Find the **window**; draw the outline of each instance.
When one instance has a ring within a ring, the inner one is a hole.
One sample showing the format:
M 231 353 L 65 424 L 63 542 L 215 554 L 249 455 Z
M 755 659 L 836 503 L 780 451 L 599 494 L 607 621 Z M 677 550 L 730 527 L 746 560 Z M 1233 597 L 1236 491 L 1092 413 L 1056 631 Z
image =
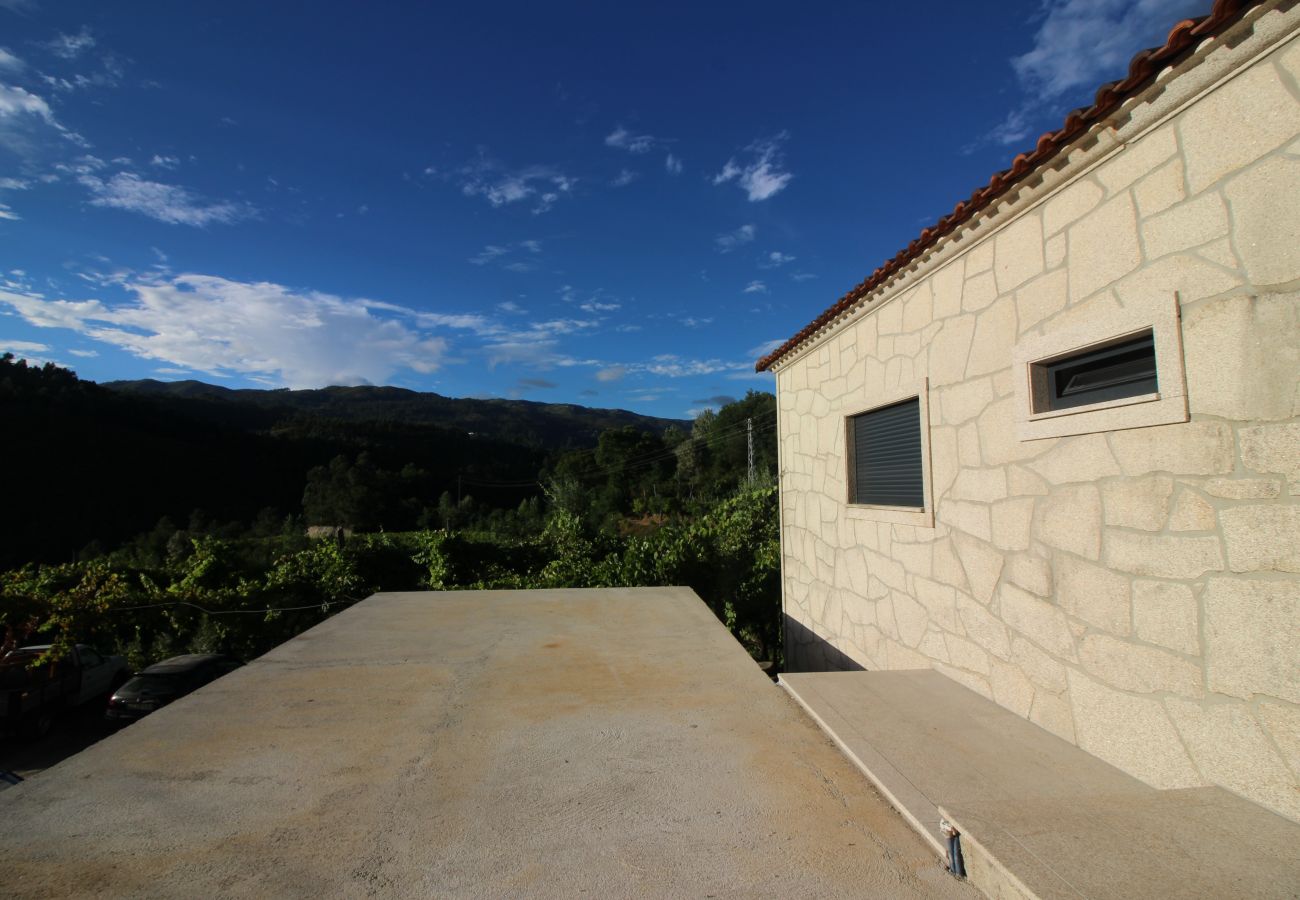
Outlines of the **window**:
M 1185 374 L 1183 368 L 1179 307 L 1176 295 L 1172 294 L 1131 302 L 1123 310 L 1098 308 L 1094 321 L 1023 338 L 1014 350 L 1015 388 L 1020 403 L 1019 436 L 1021 441 L 1184 422 L 1188 420 Z
M 852 411 L 844 419 L 847 511 L 851 517 L 927 527 L 933 527 L 933 510 L 930 502 L 927 382 L 923 379 L 918 386 L 875 399 L 871 406 Z
M 1158 386 L 1155 349 L 1152 333 L 1149 329 L 1143 333 L 1100 348 L 1069 355 L 1059 360 L 1036 363 L 1031 378 L 1035 412 L 1070 409 L 1095 403 L 1156 394 Z
M 919 406 L 919 399 L 912 399 L 850 417 L 853 461 L 850 502 L 858 504 L 924 508 L 924 503 Z

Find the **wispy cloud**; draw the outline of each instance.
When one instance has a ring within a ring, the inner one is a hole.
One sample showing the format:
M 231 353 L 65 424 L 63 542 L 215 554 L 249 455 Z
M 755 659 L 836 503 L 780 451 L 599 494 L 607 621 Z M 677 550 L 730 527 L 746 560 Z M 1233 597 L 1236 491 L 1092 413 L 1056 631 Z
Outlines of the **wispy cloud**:
M 621 187 L 626 186 L 637 180 L 639 176 L 636 172 L 626 169 L 622 169 L 618 175 L 610 182 L 611 186 L 616 187 Z
M 52 349 L 49 345 L 42 343 L 18 340 L 12 340 L 0 339 L 0 351 L 5 352 L 10 352 L 18 356 L 29 353 L 48 353 Z
M 1051 0 L 1045 0 L 1046 12 L 1029 51 L 1010 61 L 1025 90 L 1050 99 L 1078 87 L 1093 88 L 1107 78 L 1122 77 L 1132 56 L 1136 51 L 1161 42 L 1172 23 L 1186 17 L 1203 13 L 1206 7 L 1204 0 Z
M 627 367 L 616 365 L 598 370 L 595 376 L 597 381 L 605 383 L 621 381 L 628 373 Z
M 542 241 L 532 239 L 502 245 L 490 244 L 466 261 L 477 266 L 495 265 L 510 271 L 523 273 L 535 270 L 537 266 L 535 257 L 542 252 Z
M 767 285 L 761 280 L 756 279 L 750 281 L 743 290 L 743 293 L 749 294 L 762 293 L 768 293 Z
M 1009 145 L 1025 141 L 1043 123 L 1048 108 L 1070 93 L 1083 89 L 1091 90 L 1106 80 L 1124 77 L 1129 59 L 1139 50 L 1162 43 L 1171 24 L 1180 19 L 1204 13 L 1207 4 L 1202 0 L 1043 0 L 1043 14 L 1030 50 L 1010 60 L 1023 96 L 1019 104 L 1005 113 L 998 124 L 962 149 L 968 153 L 990 144 Z
M 784 131 L 774 136 L 757 140 L 744 148 L 749 158 L 741 164 L 736 162 L 735 158 L 729 159 L 722 170 L 712 179 L 714 186 L 734 181 L 744 190 L 751 202 L 766 200 L 783 190 L 794 177 L 790 172 L 784 171 L 783 146 L 788 139 L 788 132 Z
M 566 175 L 555 167 L 540 165 L 529 166 L 519 169 L 508 169 L 481 153 L 477 159 L 460 170 L 462 192 L 465 196 L 482 197 L 495 208 L 526 201 L 533 203 L 532 213 L 536 215 L 547 212 L 563 196 L 570 194 L 577 183 L 577 179 Z
M 61 33 L 54 39 L 44 44 L 46 48 L 55 55 L 61 58 L 70 60 L 78 57 L 85 51 L 95 46 L 96 41 L 87 27 L 83 26 L 77 34 L 71 35 Z
M 680 175 L 683 170 L 683 164 L 682 160 L 670 152 L 665 159 L 665 168 L 668 173 L 672 175 Z
M 20 220 L 20 216 L 12 211 L 12 208 L 5 204 L 0 202 L 0 219 L 11 220 L 15 221 Z
M 518 382 L 519 387 L 525 389 L 553 389 L 559 387 L 558 383 L 547 379 L 535 377 L 529 378 L 521 378 Z
M 47 125 L 60 128 L 47 102 L 39 96 L 31 93 L 21 87 L 0 84 L 0 119 L 34 116 L 40 119 Z
M 714 321 L 714 317 L 701 317 L 687 316 L 680 319 L 681 324 L 689 328 L 696 329 L 710 324 Z
M 759 263 L 760 267 L 767 269 L 778 268 L 796 260 L 795 256 L 786 254 L 779 251 L 772 251 Z
M 604 142 L 606 146 L 624 150 L 636 154 L 645 154 L 666 142 L 649 134 L 637 135 L 620 125 L 604 138 Z
M 256 216 L 256 210 L 246 203 L 224 201 L 208 202 L 182 187 L 146 180 L 131 172 L 120 172 L 106 181 L 94 174 L 81 174 L 77 180 L 91 192 L 91 205 L 135 212 L 164 223 L 201 227 L 211 224 L 229 224 Z
M 29 189 L 32 185 L 30 180 L 8 177 L 0 177 L 0 190 L 12 190 L 17 191 Z
M 39 295 L 0 291 L 0 304 L 8 305 L 30 325 L 70 330 L 133 355 L 218 377 L 240 374 L 271 384 L 299 387 L 386 382 L 399 368 L 428 374 L 440 367 L 449 349 L 445 338 L 426 335 L 398 317 L 381 315 L 382 304 L 263 282 L 240 282 L 214 276 L 188 274 L 171 277 L 138 278 L 123 284 L 132 299 L 115 305 L 96 300 L 50 300 Z
M 150 164 L 156 167 L 171 170 L 178 168 L 180 164 L 180 159 L 174 156 L 155 154 L 150 161 Z
M 772 352 L 786 342 L 782 339 L 773 339 L 763 343 L 746 351 L 747 356 L 755 358 L 760 358 Z
M 816 279 L 818 277 L 816 274 L 807 272 L 795 272 L 790 275 L 791 281 L 802 282 Z
M 719 252 L 729 253 L 753 241 L 756 235 L 756 226 L 752 224 L 746 224 L 733 231 L 720 234 L 715 237 L 715 245 Z
M 652 374 L 674 378 L 730 372 L 749 368 L 751 364 L 730 362 L 717 359 L 687 359 L 674 354 L 662 354 L 654 357 L 648 362 L 635 365 L 637 369 Z
M 25 63 L 6 48 L 0 46 L 0 70 L 5 70 L 13 72 L 19 72 L 25 69 Z

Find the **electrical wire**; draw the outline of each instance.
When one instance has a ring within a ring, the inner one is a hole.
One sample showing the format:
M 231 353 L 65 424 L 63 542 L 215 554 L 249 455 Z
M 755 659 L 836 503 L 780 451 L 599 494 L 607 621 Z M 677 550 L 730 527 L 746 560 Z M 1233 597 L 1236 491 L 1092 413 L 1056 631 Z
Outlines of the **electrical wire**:
M 344 601 L 324 601 L 308 605 L 288 607 L 270 607 L 258 609 L 211 610 L 193 602 L 177 600 L 154 604 L 149 604 L 125 607 L 113 607 L 106 611 L 113 612 L 119 612 L 169 608 L 177 606 L 187 606 L 198 610 L 208 615 L 261 614 L 272 612 L 278 612 L 297 611 L 309 609 L 322 609 Z M 362 599 L 344 595 L 345 601 L 356 602 Z
M 677 453 L 677 448 L 668 448 L 632 457 L 615 466 L 597 466 L 575 477 L 582 481 L 589 481 L 599 476 L 607 476 L 638 469 L 675 457 Z M 748 423 L 709 433 L 700 443 L 709 448 L 720 446 L 749 432 L 750 428 Z M 539 480 L 523 480 L 511 482 L 495 482 L 461 477 L 461 482 L 483 487 L 517 488 L 543 486 Z M 752 430 L 754 434 L 763 434 L 774 430 L 776 426 L 776 410 L 770 410 L 749 418 L 757 421 Z M 570 459 L 579 454 L 585 455 L 598 450 L 578 451 L 564 457 Z

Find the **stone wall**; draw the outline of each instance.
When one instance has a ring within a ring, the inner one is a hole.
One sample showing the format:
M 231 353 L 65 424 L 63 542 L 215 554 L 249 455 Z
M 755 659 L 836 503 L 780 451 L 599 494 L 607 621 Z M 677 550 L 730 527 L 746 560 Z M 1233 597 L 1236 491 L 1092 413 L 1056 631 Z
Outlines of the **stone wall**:
M 856 665 L 872 669 L 931 667 L 1159 788 L 1219 784 L 1293 819 L 1300 819 L 1300 247 L 1300 12 L 1268 10 L 1123 111 L 1122 117 L 971 228 L 954 237 L 838 326 L 778 365 L 784 589 L 791 669 Z M 1180 307 L 1188 422 L 1023 441 L 1011 357 L 1021 339 L 1068 329 L 1165 296 Z M 914 384 L 927 393 L 933 527 L 897 523 L 847 503 L 845 416 Z

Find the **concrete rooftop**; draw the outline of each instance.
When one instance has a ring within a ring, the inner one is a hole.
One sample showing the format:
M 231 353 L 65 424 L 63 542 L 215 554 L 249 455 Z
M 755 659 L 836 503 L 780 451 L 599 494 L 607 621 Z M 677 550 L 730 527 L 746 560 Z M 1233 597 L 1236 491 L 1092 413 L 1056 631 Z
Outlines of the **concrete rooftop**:
M 934 854 L 788 696 L 768 680 L 692 592 L 684 588 L 380 594 L 363 601 L 234 673 L 0 795 L 0 848 L 7 896 L 385 896 L 975 897 L 974 889 L 947 876 Z

